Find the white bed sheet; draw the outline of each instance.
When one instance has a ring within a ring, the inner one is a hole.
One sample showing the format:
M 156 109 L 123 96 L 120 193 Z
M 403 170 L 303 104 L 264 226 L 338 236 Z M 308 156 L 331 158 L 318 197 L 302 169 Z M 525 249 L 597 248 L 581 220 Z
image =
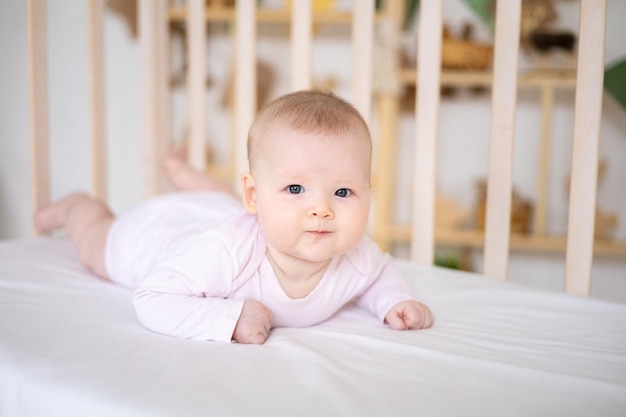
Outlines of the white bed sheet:
M 398 333 L 378 324 L 375 318 L 352 305 L 324 324 L 304 329 L 274 329 L 266 344 L 257 346 L 181 340 L 155 334 L 143 329 L 134 316 L 130 291 L 95 278 L 81 266 L 69 241 L 42 238 L 0 242 L 0 416 L 387 416 L 626 416 L 626 306 L 495 282 L 477 275 L 397 261 L 418 295 L 432 307 L 437 320 L 433 329 Z

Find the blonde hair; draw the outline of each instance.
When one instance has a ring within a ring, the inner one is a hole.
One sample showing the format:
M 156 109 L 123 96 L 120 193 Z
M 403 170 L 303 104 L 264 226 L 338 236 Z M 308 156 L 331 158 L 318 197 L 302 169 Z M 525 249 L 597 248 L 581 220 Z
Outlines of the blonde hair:
M 248 159 L 250 170 L 254 167 L 254 157 L 257 153 L 258 143 L 267 132 L 273 128 L 280 127 L 291 129 L 310 134 L 330 134 L 340 136 L 349 134 L 363 137 L 365 145 L 369 147 L 369 153 L 371 161 L 372 144 L 370 132 L 364 119 L 354 107 L 346 101 L 329 92 L 310 90 L 304 90 L 287 94 L 277 98 L 260 111 L 250 127 L 247 142 Z

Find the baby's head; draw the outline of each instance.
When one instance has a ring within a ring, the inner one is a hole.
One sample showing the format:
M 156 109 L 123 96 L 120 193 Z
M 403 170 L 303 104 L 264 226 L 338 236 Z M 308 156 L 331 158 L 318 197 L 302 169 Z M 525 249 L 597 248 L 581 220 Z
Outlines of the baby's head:
M 283 96 L 272 102 L 260 112 L 250 129 L 248 140 L 248 152 L 250 171 L 242 175 L 244 202 L 248 211 L 257 216 L 267 242 L 269 252 L 275 256 L 285 255 L 313 262 L 325 261 L 352 248 L 361 240 L 366 228 L 370 197 L 370 179 L 372 144 L 367 125 L 355 108 L 331 93 L 311 91 L 300 91 Z
M 254 173 L 257 158 L 262 157 L 261 150 L 264 138 L 276 129 L 286 129 L 307 134 L 327 134 L 340 137 L 349 135 L 361 139 L 363 148 L 368 150 L 368 170 L 371 165 L 371 156 L 372 146 L 370 133 L 367 124 L 357 110 L 350 104 L 330 92 L 304 90 L 284 95 L 273 101 L 260 111 L 249 129 L 247 146 L 250 171 Z

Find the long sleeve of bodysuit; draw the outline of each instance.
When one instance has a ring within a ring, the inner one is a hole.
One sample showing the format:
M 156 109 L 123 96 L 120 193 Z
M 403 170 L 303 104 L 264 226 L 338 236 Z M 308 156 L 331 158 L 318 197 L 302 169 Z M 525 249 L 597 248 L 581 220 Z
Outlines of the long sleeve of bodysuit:
M 219 236 L 209 232 L 195 236 L 182 244 L 167 257 L 156 264 L 147 276 L 142 279 L 134 294 L 134 305 L 138 319 L 146 328 L 159 333 L 177 337 L 198 340 L 230 341 L 243 306 L 243 301 L 228 299 L 232 291 L 234 281 L 243 274 L 247 274 L 246 265 L 250 264 L 249 259 L 241 259 L 251 256 L 251 251 L 228 247 Z
M 366 264 L 370 274 L 375 278 L 369 287 L 358 297 L 357 301 L 358 305 L 370 311 L 374 314 L 383 322 L 388 311 L 397 304 L 403 301 L 415 299 L 412 289 L 406 280 L 398 271 L 390 255 L 382 253 L 378 248 L 374 242 L 366 238 L 360 248 L 361 253 L 357 253 L 357 256 Z

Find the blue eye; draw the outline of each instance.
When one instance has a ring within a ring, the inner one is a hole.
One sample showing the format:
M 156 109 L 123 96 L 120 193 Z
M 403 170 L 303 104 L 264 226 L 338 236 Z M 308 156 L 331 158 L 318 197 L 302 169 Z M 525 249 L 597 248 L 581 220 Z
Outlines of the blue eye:
M 293 185 L 289 185 L 287 188 L 287 191 L 292 194 L 299 194 L 304 192 L 304 188 L 300 185 L 294 184 Z
M 336 196 L 343 198 L 347 197 L 352 194 L 351 190 L 344 188 L 337 190 L 335 193 Z

